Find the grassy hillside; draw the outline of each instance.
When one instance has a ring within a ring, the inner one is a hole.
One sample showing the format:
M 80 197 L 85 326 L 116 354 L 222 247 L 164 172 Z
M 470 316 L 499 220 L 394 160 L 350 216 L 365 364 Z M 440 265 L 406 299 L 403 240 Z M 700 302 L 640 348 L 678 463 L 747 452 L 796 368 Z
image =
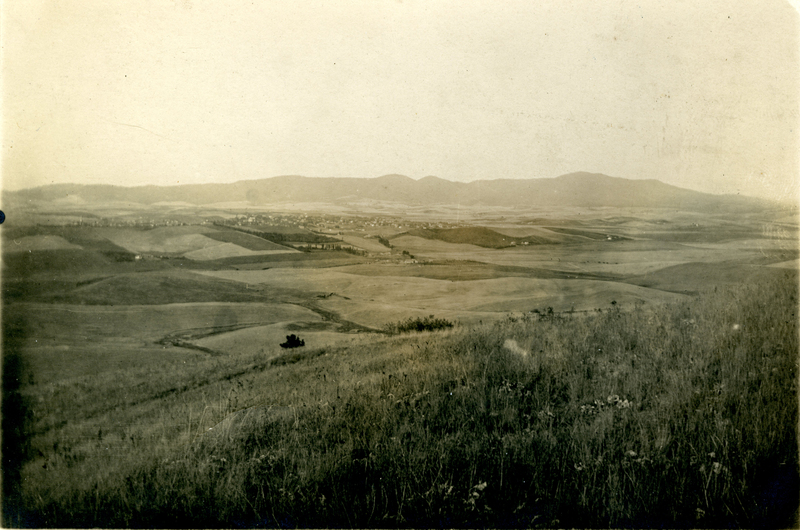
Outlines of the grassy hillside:
M 14 437 L 4 438 L 4 454 L 15 454 L 26 463 L 5 476 L 4 525 L 77 527 L 92 526 L 480 526 L 591 527 L 595 526 L 746 527 L 790 525 L 798 500 L 797 420 L 797 277 L 792 279 L 737 287 L 651 311 L 631 307 L 574 317 L 552 314 L 476 327 L 392 338 L 368 335 L 350 347 L 302 350 L 271 361 L 254 355 L 172 360 L 94 377 L 73 377 L 48 387 L 25 382 L 25 362 L 14 352 L 14 329 L 6 327 L 6 364 L 23 382 L 4 399 L 4 419 L 10 411 L 25 417 L 26 442 L 12 447 Z
M 548 227 L 548 229 L 554 232 L 583 237 L 591 240 L 610 241 L 617 241 L 630 239 L 619 235 L 595 231 L 591 230 L 583 230 L 571 228 L 555 227 Z
M 448 243 L 477 245 L 481 247 L 499 249 L 527 242 L 531 244 L 551 244 L 561 242 L 557 237 L 547 238 L 540 235 L 531 235 L 523 237 L 514 237 L 502 234 L 485 227 L 465 227 L 449 229 L 423 229 L 412 230 L 404 234 L 430 239 L 443 241 Z
M 714 286 L 728 286 L 740 284 L 756 284 L 771 280 L 793 277 L 796 273 L 785 271 L 779 268 L 773 268 L 733 261 L 729 262 L 703 263 L 694 262 L 666 267 L 647 274 L 639 275 L 628 278 L 624 281 L 637 285 L 673 292 L 696 293 L 708 290 Z

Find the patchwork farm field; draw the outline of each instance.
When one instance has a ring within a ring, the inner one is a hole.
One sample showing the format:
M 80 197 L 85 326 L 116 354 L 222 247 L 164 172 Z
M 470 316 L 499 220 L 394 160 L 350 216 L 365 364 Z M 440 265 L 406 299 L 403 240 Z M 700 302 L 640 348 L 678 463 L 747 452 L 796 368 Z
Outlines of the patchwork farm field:
M 520 215 L 466 222 L 441 221 L 418 209 L 411 216 L 369 221 L 340 212 L 315 226 L 306 214 L 276 213 L 268 225 L 250 224 L 251 214 L 223 210 L 213 223 L 189 213 L 186 205 L 164 205 L 160 225 L 136 227 L 129 218 L 102 226 L 48 222 L 2 227 L 5 455 L 19 463 L 5 474 L 4 522 L 12 526 L 143 526 L 185 524 L 196 526 L 439 526 L 490 525 L 502 511 L 509 526 L 626 525 L 654 512 L 666 526 L 754 525 L 791 516 L 796 504 L 767 508 L 758 492 L 777 481 L 790 493 L 797 490 L 794 430 L 786 422 L 796 418 L 796 312 L 799 250 L 797 220 L 781 212 L 745 217 L 655 212 L 588 218 Z M 740 400 L 757 398 L 769 415 L 757 418 Z M 681 421 L 690 422 L 701 438 L 690 441 Z M 634 493 L 639 486 L 654 491 L 654 502 Z M 675 496 L 688 499 L 685 506 L 665 508 Z M 181 209 L 181 221 L 168 219 L 172 207 Z M 304 344 L 289 349 L 291 334 Z M 424 330 L 399 336 L 398 329 Z

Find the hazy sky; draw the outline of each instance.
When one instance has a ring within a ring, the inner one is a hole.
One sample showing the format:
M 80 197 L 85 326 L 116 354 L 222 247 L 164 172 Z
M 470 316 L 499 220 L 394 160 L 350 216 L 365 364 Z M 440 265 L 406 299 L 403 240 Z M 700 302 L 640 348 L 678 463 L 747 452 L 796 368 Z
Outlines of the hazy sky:
M 314 0 L 232 1 L 17 0 L 3 3 L 3 135 L 2 184 L 7 190 L 59 182 L 108 183 L 131 185 L 224 182 L 289 174 L 322 177 L 373 177 L 395 172 L 415 178 L 432 175 L 452 180 L 552 177 L 568 172 L 588 171 L 628 178 L 652 178 L 702 191 L 776 197 L 797 194 L 800 144 L 798 12 L 784 0 L 669 1 Z

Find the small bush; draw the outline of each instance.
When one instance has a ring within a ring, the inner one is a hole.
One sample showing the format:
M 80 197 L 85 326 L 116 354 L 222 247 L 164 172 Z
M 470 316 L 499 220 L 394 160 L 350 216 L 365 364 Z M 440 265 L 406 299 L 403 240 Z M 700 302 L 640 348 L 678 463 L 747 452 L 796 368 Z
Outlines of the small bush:
M 286 342 L 279 344 L 283 348 L 292 348 L 301 347 L 305 345 L 304 341 L 297 336 L 293 334 L 286 336 Z

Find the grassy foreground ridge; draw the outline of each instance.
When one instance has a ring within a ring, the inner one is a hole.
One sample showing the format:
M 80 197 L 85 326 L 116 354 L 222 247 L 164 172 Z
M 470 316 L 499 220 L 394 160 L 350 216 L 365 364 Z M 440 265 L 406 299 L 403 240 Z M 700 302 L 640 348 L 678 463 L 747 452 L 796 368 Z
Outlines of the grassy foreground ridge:
M 371 336 L 355 346 L 293 352 L 281 362 L 219 357 L 189 365 L 168 364 L 166 374 L 142 373 L 138 394 L 160 396 L 161 407 L 143 408 L 144 398 L 126 399 L 125 381 L 88 380 L 78 389 L 60 388 L 58 407 L 67 411 L 77 399 L 89 411 L 96 396 L 120 387 L 118 404 L 74 423 L 57 437 L 47 438 L 48 429 L 29 417 L 29 428 L 39 434 L 25 448 L 18 495 L 4 502 L 5 525 L 80 526 L 331 526 L 335 527 L 530 526 L 762 527 L 790 524 L 798 500 L 797 391 L 798 362 L 797 283 L 788 280 L 733 288 L 655 310 L 627 307 L 589 314 L 531 316 L 478 326 L 392 337 Z M 213 392 L 196 391 L 213 380 Z M 34 402 L 36 389 L 20 396 Z

